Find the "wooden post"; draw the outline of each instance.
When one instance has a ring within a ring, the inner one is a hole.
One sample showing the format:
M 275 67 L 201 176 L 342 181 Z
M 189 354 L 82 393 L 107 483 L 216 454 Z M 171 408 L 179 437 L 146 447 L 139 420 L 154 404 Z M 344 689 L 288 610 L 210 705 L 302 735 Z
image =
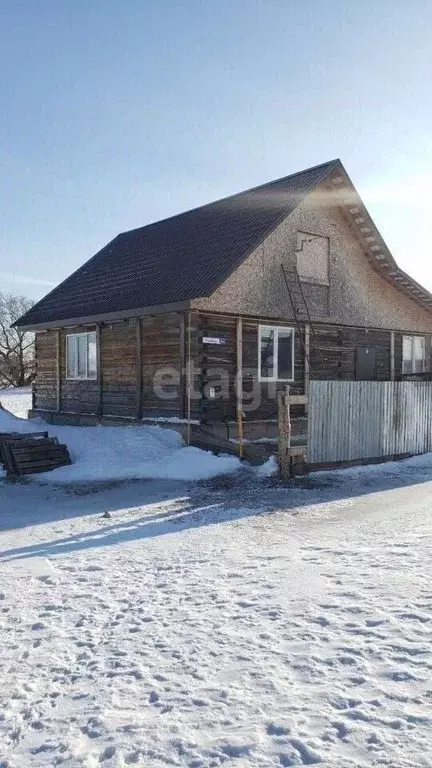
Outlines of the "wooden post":
M 101 418 L 103 411 L 103 402 L 102 398 L 103 394 L 103 382 L 102 361 L 101 338 L 101 323 L 96 323 L 96 337 L 97 379 L 97 416 Z
M 191 312 L 188 313 L 187 334 L 187 348 L 186 352 L 187 360 L 186 383 L 187 413 L 187 445 L 190 445 L 191 437 L 191 408 L 192 386 L 192 379 L 191 381 L 192 373 L 191 346 Z
M 56 373 L 57 379 L 56 386 L 57 390 L 56 395 L 56 408 L 57 412 L 61 412 L 61 329 L 58 329 L 56 335 Z
M 32 398 L 31 406 L 31 410 L 34 411 L 37 401 L 37 385 L 38 353 L 38 333 L 35 333 L 34 361 L 35 369 L 35 376 L 32 382 L 32 390 L 31 394 Z
M 395 332 L 391 330 L 390 339 L 390 377 L 391 381 L 395 381 Z
M 304 365 L 304 394 L 309 398 L 310 386 L 310 325 L 308 322 L 305 326 L 305 337 L 304 350 L 305 354 Z M 305 413 L 308 414 L 308 403 L 305 406 Z
M 283 480 L 287 480 L 291 475 L 291 459 L 290 455 L 291 441 L 290 395 L 290 388 L 287 384 L 283 390 L 278 392 L 278 455 L 279 477 Z
M 239 458 L 242 460 L 244 456 L 244 443 L 243 420 L 243 413 L 239 408 L 237 411 L 237 430 L 239 449 Z
M 244 445 L 243 441 L 244 437 L 243 432 L 243 420 L 244 416 L 242 404 L 243 388 L 243 373 L 242 334 L 243 326 L 241 316 L 236 321 L 236 397 L 237 429 L 239 445 L 239 456 L 242 460 L 244 453 Z
M 179 348 L 179 363 L 180 373 L 179 396 L 179 414 L 180 418 L 184 419 L 186 414 L 186 388 L 185 384 L 186 380 L 186 372 L 185 368 L 186 364 L 186 338 L 185 315 L 183 314 L 179 316 L 180 327 Z
M 142 331 L 141 320 L 138 316 L 136 320 L 136 419 L 141 422 L 142 416 Z

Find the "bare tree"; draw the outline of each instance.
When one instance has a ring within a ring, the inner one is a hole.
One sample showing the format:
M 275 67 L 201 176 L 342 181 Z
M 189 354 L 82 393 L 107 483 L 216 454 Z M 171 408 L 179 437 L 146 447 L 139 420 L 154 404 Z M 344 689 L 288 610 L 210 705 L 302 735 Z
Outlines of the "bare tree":
M 0 386 L 24 387 L 30 385 L 34 378 L 34 334 L 10 327 L 16 320 L 33 306 L 34 302 L 28 298 L 0 292 Z

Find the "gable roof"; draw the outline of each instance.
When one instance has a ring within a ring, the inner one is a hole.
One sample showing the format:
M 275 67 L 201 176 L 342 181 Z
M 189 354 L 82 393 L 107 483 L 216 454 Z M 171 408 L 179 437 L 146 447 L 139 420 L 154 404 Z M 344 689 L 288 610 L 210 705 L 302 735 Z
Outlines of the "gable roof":
M 120 234 L 26 313 L 18 322 L 18 326 L 30 326 L 51 322 L 90 317 L 164 304 L 177 303 L 209 295 L 227 278 L 246 257 L 306 196 L 334 168 L 341 164 L 339 160 L 334 160 L 143 227 Z
M 335 199 L 361 242 L 372 267 L 383 278 L 426 309 L 432 310 L 432 295 L 398 267 L 353 185 L 340 160 L 336 159 L 146 226 L 120 234 L 20 318 L 14 325 L 24 328 L 53 327 L 74 322 L 92 322 L 140 314 L 143 310 L 162 306 L 167 309 L 186 307 L 189 300 L 210 296 L 245 259 L 304 199 L 321 181 L 335 193 Z

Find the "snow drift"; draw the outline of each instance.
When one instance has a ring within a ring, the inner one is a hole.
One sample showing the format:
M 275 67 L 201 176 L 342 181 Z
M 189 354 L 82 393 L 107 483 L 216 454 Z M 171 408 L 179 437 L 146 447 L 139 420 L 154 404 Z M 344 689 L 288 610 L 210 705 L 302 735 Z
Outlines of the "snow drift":
M 68 447 L 72 460 L 72 465 L 58 468 L 50 472 L 31 476 L 35 480 L 42 483 L 76 484 L 94 482 L 110 482 L 131 479 L 141 479 L 158 478 L 193 481 L 236 471 L 241 464 L 238 458 L 230 456 L 217 456 L 194 447 L 186 447 L 180 434 L 173 430 L 156 426 L 80 427 L 47 425 L 43 421 L 18 418 L 6 410 L 0 408 L 0 432 L 18 432 L 22 433 L 47 429 L 50 436 L 55 436 Z

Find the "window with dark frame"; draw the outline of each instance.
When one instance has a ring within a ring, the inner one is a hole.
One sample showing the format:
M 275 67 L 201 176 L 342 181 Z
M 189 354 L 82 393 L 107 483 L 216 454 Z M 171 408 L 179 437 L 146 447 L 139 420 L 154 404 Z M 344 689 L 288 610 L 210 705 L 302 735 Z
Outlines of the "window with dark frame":
M 95 380 L 97 377 L 96 333 L 94 331 L 74 334 L 67 334 L 66 339 L 66 378 L 73 380 Z
M 294 328 L 279 326 L 259 326 L 259 352 L 258 356 L 259 360 L 259 368 L 258 375 L 259 381 L 281 381 L 292 382 L 294 379 Z

